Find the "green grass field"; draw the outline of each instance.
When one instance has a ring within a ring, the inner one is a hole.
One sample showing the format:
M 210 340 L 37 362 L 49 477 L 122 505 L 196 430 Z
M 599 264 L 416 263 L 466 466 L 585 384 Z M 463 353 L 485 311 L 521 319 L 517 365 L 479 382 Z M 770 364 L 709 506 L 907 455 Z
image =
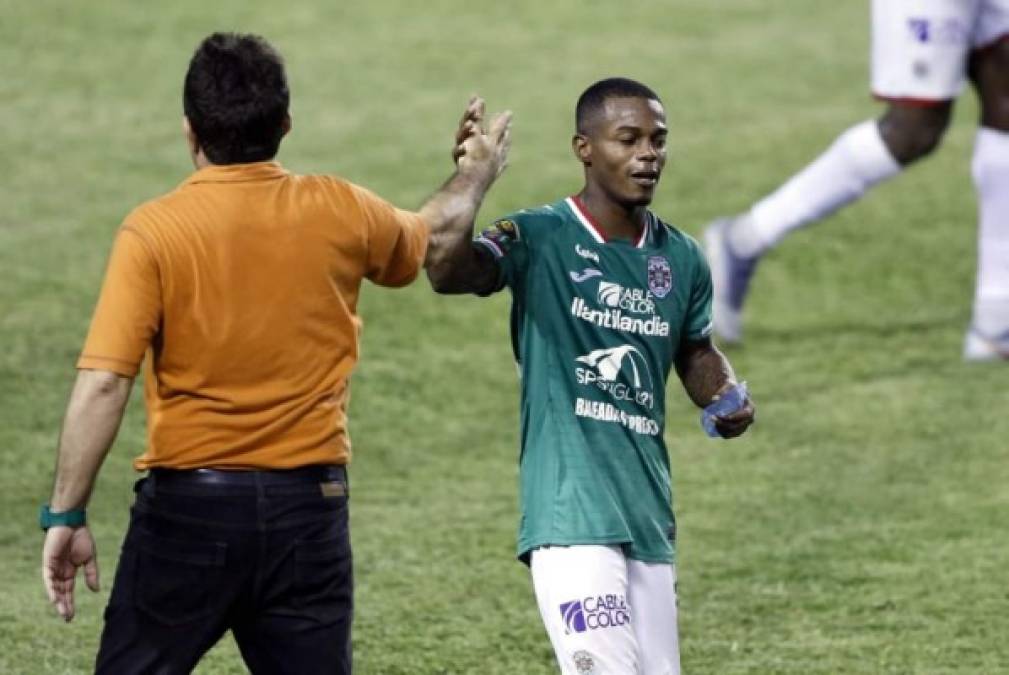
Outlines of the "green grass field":
M 569 151 L 574 99 L 597 78 L 618 73 L 647 81 L 663 96 L 671 122 L 670 159 L 655 210 L 694 235 L 712 217 L 741 210 L 812 158 L 844 128 L 879 112 L 867 94 L 867 2 L 768 0 L 460 3 L 216 2 L 131 3 L 0 0 L 3 178 L 0 182 L 0 626 L 0 673 L 83 673 L 91 667 L 135 479 L 129 462 L 143 449 L 144 417 L 138 388 L 89 508 L 106 584 L 97 596 L 81 590 L 77 619 L 66 626 L 49 610 L 41 586 L 37 508 L 48 496 L 58 428 L 113 233 L 131 207 L 178 184 L 191 171 L 180 133 L 182 76 L 194 45 L 212 29 L 263 32 L 286 55 L 292 87 L 294 127 L 279 158 L 293 171 L 338 173 L 413 208 L 447 176 L 453 127 L 471 91 L 515 112 L 512 165 L 485 204 L 482 219 L 573 193 L 581 174 Z M 963 365 L 959 352 L 974 283 L 975 207 L 968 169 L 976 107 L 966 94 L 940 153 L 859 204 L 788 240 L 759 270 L 747 346 L 729 353 L 759 405 L 759 425 L 732 444 L 706 440 L 679 385 L 671 385 L 669 430 L 680 537 L 681 638 L 685 673 L 1009 673 L 1009 441 L 1009 370 L 1003 365 Z M 355 451 L 352 510 L 358 605 L 354 636 L 357 672 L 366 675 L 461 673 L 536 675 L 556 672 L 525 568 L 513 559 L 517 480 L 517 384 L 507 338 L 507 299 L 437 298 L 422 281 L 402 292 L 367 288 L 361 307 L 367 329 L 351 407 Z M 241 673 L 245 669 L 229 636 L 202 661 L 198 673 Z

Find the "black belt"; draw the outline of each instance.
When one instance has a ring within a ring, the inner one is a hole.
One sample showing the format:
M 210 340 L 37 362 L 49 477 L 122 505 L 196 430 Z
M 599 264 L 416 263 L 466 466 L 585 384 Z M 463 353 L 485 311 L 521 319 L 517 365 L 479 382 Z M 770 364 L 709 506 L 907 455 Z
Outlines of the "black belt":
M 345 465 L 312 465 L 286 470 L 226 470 L 205 468 L 185 470 L 158 468 L 151 469 L 149 473 L 158 486 L 168 487 L 172 485 L 187 486 L 234 486 L 238 487 L 275 486 L 320 483 L 347 483 L 346 469 Z

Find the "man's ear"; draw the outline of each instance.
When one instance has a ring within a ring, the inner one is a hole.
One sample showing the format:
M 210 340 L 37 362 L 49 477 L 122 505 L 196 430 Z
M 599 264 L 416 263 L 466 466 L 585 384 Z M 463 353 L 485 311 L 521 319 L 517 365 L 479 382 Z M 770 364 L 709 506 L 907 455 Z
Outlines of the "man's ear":
M 577 159 L 585 166 L 591 166 L 591 158 L 592 156 L 590 140 L 583 134 L 575 134 L 572 139 L 572 149 Z
M 293 122 L 290 113 L 287 113 L 282 123 L 282 136 L 286 136 L 290 132 L 293 127 Z
M 200 143 L 195 133 L 187 116 L 184 115 L 182 124 L 183 132 L 192 155 L 194 156 L 198 154 L 200 149 Z

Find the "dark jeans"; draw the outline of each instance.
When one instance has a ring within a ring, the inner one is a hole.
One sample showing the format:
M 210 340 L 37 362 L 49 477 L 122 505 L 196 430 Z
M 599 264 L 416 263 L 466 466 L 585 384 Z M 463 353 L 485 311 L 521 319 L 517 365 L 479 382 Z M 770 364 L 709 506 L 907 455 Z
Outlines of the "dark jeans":
M 97 673 L 188 673 L 228 629 L 232 631 L 247 666 L 254 673 L 349 674 L 351 670 L 352 571 L 345 472 L 342 467 L 307 467 L 287 472 L 179 472 L 156 470 L 135 485 L 136 498 L 109 602 L 96 665 Z

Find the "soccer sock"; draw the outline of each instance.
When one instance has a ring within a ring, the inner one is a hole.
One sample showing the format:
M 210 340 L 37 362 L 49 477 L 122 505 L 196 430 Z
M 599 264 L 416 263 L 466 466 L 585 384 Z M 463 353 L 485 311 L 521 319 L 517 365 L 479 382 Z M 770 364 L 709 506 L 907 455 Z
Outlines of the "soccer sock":
M 807 223 L 821 218 L 858 199 L 872 186 L 899 173 L 901 168 L 886 146 L 880 134 L 876 121 L 870 120 L 856 125 L 841 134 L 826 151 L 774 192 L 756 203 L 745 217 L 736 220 L 728 231 L 729 244 L 735 253 L 742 257 L 753 257 L 761 255 L 776 244 L 789 232 Z
M 984 337 L 995 337 L 1009 331 L 1009 132 L 982 127 L 977 134 L 971 167 L 979 202 L 978 267 L 973 321 L 975 330 Z

